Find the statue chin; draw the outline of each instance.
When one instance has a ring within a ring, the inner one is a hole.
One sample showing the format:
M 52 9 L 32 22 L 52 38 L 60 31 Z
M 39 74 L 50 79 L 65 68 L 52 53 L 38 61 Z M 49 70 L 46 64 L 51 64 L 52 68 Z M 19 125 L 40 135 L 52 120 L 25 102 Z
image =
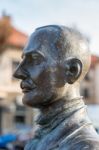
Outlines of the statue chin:
M 33 107 L 37 106 L 40 102 L 39 96 L 38 96 L 36 92 L 32 91 L 24 93 L 22 101 L 24 102 L 22 103 L 28 106 Z
M 37 93 L 36 91 L 34 92 L 35 91 L 32 91 L 24 93 L 22 100 L 23 104 L 31 107 L 39 108 L 41 105 L 41 108 L 43 104 L 43 106 L 49 104 L 54 97 L 55 99 L 55 96 L 52 96 L 50 92 L 50 94 L 46 96 L 46 94 L 44 97 L 44 94 L 43 96 L 41 92 Z

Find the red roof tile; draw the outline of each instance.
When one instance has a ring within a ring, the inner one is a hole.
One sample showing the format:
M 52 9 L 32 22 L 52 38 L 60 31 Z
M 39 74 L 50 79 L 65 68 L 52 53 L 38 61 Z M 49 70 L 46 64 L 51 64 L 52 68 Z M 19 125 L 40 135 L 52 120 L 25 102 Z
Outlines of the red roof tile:
M 91 58 L 91 66 L 95 66 L 98 62 L 99 64 L 99 57 L 94 55 L 92 55 Z
M 11 31 L 9 35 L 6 40 L 7 44 L 12 46 L 23 47 L 24 47 L 25 44 L 27 40 L 28 36 L 20 31 L 19 32 L 16 28 L 12 26 L 11 17 L 4 14 L 2 17 L 1 19 L 0 17 L 0 22 L 5 26 L 11 29 Z
M 12 46 L 24 47 L 25 44 L 27 40 L 28 36 L 25 34 L 19 31 L 13 27 L 12 26 L 11 33 L 8 38 L 7 40 L 7 44 L 11 45 Z

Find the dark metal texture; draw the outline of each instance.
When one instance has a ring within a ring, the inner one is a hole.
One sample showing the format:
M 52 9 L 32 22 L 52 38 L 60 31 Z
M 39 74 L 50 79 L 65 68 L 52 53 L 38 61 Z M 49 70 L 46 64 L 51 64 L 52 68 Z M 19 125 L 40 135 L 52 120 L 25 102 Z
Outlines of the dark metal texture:
M 86 150 L 99 150 L 99 137 L 93 127 L 88 117 L 87 118 L 86 108 L 84 104 L 83 100 L 79 92 L 79 85 L 82 80 L 86 74 L 89 68 L 90 64 L 90 54 L 88 46 L 88 42 L 84 36 L 78 31 L 74 29 L 62 26 L 52 25 L 48 25 L 50 26 L 45 26 L 37 29 L 30 37 L 28 41 L 26 46 L 23 51 L 23 60 L 15 71 L 14 76 L 22 80 L 21 85 L 22 90 L 24 94 L 23 99 L 23 103 L 29 106 L 38 108 L 40 111 L 40 115 L 37 119 L 37 124 L 39 125 L 39 129 L 35 133 L 35 135 L 31 141 L 29 141 L 24 150 Z

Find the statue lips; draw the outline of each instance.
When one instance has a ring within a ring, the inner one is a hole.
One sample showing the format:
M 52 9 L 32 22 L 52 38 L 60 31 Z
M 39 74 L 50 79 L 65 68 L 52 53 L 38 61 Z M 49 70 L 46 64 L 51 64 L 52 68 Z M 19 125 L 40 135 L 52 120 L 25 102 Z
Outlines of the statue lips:
M 23 80 L 20 85 L 21 88 L 23 93 L 25 93 L 29 92 L 37 87 L 35 85 L 32 81 L 32 85 L 29 81 L 30 80 Z

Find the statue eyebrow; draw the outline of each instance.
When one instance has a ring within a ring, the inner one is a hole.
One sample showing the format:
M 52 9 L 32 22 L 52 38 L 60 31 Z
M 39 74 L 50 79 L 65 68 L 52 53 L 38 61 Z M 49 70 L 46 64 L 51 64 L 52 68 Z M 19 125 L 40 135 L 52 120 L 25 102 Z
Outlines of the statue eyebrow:
M 34 57 L 37 55 L 39 55 L 45 58 L 44 54 L 40 51 L 36 51 L 28 53 L 34 55 Z
M 32 52 L 24 54 L 24 52 L 21 57 L 24 58 L 25 55 L 31 55 L 31 54 L 35 56 L 37 54 L 41 55 L 44 59 L 45 58 L 44 54 L 40 51 L 34 51 Z

